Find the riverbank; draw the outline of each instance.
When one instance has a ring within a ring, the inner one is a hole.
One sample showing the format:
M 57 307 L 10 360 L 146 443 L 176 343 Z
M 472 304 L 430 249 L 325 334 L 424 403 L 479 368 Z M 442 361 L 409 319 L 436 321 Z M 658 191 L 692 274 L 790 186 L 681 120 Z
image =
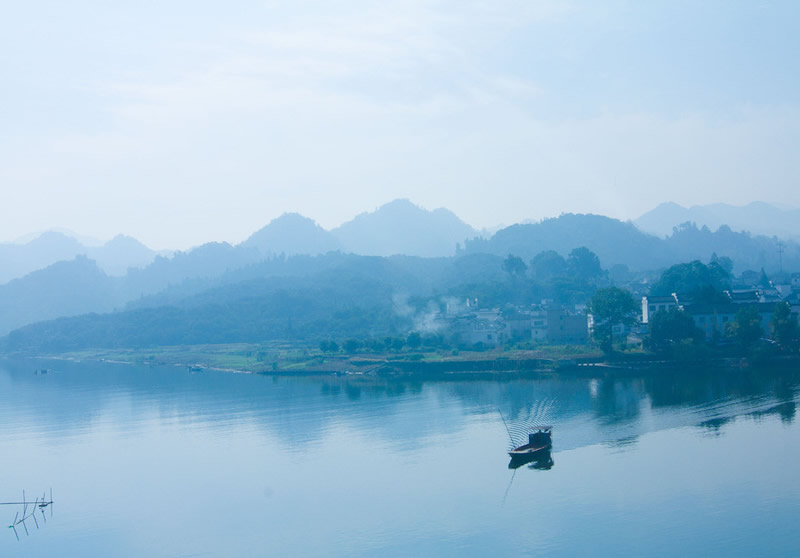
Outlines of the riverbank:
M 312 375 L 375 374 L 392 375 L 418 373 L 463 373 L 496 372 L 520 373 L 536 371 L 551 371 L 565 365 L 593 363 L 602 360 L 602 353 L 587 347 L 554 346 L 531 350 L 459 351 L 434 351 L 363 353 L 324 353 L 316 349 L 286 344 L 257 345 L 253 344 L 222 344 L 212 345 L 160 347 L 143 349 L 104 349 L 86 350 L 45 356 L 57 360 L 82 361 L 153 365 L 180 366 L 195 370 L 206 369 L 245 373 L 292 375 Z
M 695 361 L 672 360 L 639 351 L 614 354 L 610 357 L 588 347 L 558 346 L 538 348 L 534 350 L 454 351 L 436 351 L 336 354 L 324 353 L 318 350 L 285 344 L 258 345 L 250 344 L 228 344 L 135 349 L 89 350 L 46 356 L 55 360 L 60 360 L 185 367 L 190 370 L 216 370 L 226 372 L 292 376 L 331 375 L 362 375 L 403 376 L 408 375 L 441 376 L 487 375 L 526 376 L 561 374 L 594 376 L 610 374 L 622 375 L 650 370 L 706 367 L 719 368 L 738 368 L 750 366 L 750 362 L 740 357 L 720 355 Z M 770 360 L 771 365 L 800 367 L 800 358 L 782 356 Z

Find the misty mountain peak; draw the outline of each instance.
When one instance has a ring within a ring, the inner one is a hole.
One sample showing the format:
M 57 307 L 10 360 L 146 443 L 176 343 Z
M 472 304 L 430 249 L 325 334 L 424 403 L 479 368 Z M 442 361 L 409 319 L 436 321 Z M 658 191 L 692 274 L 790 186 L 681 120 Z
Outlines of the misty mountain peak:
M 98 265 L 108 274 L 117 276 L 125 274 L 129 268 L 140 268 L 149 264 L 154 260 L 156 253 L 136 239 L 127 235 L 119 234 L 100 247 L 86 249 L 88 255 L 97 261 Z
M 66 248 L 73 249 L 77 249 L 82 248 L 81 243 L 76 239 L 61 232 L 55 231 L 46 231 L 35 238 L 27 242 L 25 246 L 50 249 L 62 249 Z
M 120 249 L 124 248 L 131 249 L 136 249 L 150 251 L 149 248 L 135 238 L 122 234 L 118 234 L 104 244 L 104 248 L 115 248 Z
M 681 211 L 686 210 L 686 208 L 674 202 L 669 201 L 667 202 L 663 202 L 659 204 L 656 208 L 656 210 L 665 211 L 670 210 L 674 210 Z
M 379 207 L 374 213 L 385 212 L 394 212 L 398 213 L 403 212 L 413 212 L 426 211 L 406 198 L 398 198 Z
M 427 210 L 406 199 L 396 199 L 378 208 L 374 211 L 360 214 L 332 231 L 347 251 L 365 255 L 385 256 L 399 254 L 432 257 L 453 255 L 457 244 L 478 235 L 477 231 L 462 221 L 454 214 L 447 209 Z
M 269 225 L 274 227 L 281 226 L 306 226 L 318 228 L 321 228 L 315 221 L 296 212 L 286 212 L 271 221 Z
M 263 254 L 320 254 L 340 249 L 340 245 L 333 235 L 321 227 L 313 220 L 298 213 L 285 213 L 274 219 L 266 226 L 252 234 L 242 245 L 249 248 L 256 248 Z

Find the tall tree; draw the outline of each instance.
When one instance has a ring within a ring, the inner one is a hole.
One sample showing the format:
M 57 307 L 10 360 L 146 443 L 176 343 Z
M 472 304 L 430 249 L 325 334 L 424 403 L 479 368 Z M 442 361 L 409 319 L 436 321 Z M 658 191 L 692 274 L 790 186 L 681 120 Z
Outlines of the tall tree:
M 714 252 L 711 257 L 710 264 L 715 264 L 720 266 L 729 276 L 732 275 L 734 265 L 733 261 L 730 257 L 724 256 L 720 257 Z
M 613 341 L 612 328 L 618 324 L 622 324 L 628 327 L 635 323 L 636 317 L 639 307 L 632 295 L 629 291 L 616 287 L 600 288 L 593 295 L 587 307 L 587 311 L 592 315 L 593 325 L 592 337 L 606 354 L 613 352 Z
M 531 266 L 535 279 L 539 281 L 548 282 L 554 278 L 565 275 L 568 269 L 567 261 L 557 252 L 553 250 L 546 250 L 536 255 L 531 261 Z
M 521 258 L 512 254 L 509 254 L 502 264 L 502 269 L 513 277 L 514 276 L 524 276 L 527 270 L 527 266 Z
M 655 312 L 649 322 L 649 335 L 645 342 L 649 349 L 662 352 L 668 350 L 677 344 L 686 342 L 699 343 L 704 339 L 704 332 L 696 326 L 692 317 L 683 311 L 672 307 L 668 312 Z
M 574 249 L 570 253 L 567 260 L 568 266 L 571 272 L 584 281 L 595 281 L 603 276 L 604 273 L 597 255 L 586 247 L 582 246 Z
M 738 311 L 733 322 L 728 325 L 727 335 L 735 339 L 743 348 L 748 349 L 752 347 L 762 336 L 764 332 L 762 328 L 760 315 L 757 306 L 753 305 L 744 305 Z
M 705 303 L 723 302 L 725 297 L 722 291 L 730 287 L 730 276 L 719 263 L 712 263 L 708 266 L 696 260 L 689 263 L 677 264 L 672 266 L 663 272 L 659 280 L 650 288 L 650 294 L 656 296 L 667 296 L 673 293 L 678 293 L 692 296 L 696 302 Z
M 800 344 L 800 328 L 797 317 L 791 310 L 790 304 L 782 302 L 777 304 L 770 323 L 770 328 L 773 338 L 784 351 L 791 352 L 797 351 Z

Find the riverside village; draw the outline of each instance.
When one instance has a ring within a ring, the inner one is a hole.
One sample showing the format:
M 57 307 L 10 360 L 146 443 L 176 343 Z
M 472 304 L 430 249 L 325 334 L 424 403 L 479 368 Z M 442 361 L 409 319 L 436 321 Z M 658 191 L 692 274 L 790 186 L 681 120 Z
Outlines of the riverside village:
M 434 317 L 433 323 L 436 330 L 446 332 L 456 345 L 464 348 L 489 349 L 515 342 L 528 341 L 538 345 L 585 345 L 596 337 L 596 327 L 609 324 L 613 343 L 631 349 L 641 347 L 651 333 L 650 328 L 654 317 L 660 313 L 679 312 L 703 334 L 704 341 L 711 345 L 723 345 L 728 342 L 738 315 L 745 309 L 757 319 L 763 341 L 773 342 L 772 335 L 774 318 L 780 307 L 787 307 L 795 323 L 800 315 L 800 273 L 780 274 L 774 279 L 759 284 L 759 274 L 744 273 L 732 286 L 711 297 L 696 293 L 673 292 L 665 295 L 640 295 L 641 304 L 636 313 L 615 323 L 606 324 L 607 318 L 599 317 L 591 311 L 591 304 L 565 304 L 543 299 L 540 304 L 523 306 L 487 307 L 477 298 L 463 300 L 463 304 L 447 304 L 444 311 Z M 642 291 L 642 285 L 629 283 L 628 288 L 633 293 Z

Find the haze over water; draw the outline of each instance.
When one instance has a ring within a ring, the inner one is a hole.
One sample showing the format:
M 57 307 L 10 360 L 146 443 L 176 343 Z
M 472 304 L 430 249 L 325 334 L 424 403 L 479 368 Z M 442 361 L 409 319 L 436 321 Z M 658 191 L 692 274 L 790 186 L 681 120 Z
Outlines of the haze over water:
M 0 444 L 3 450 L 0 502 L 53 489 L 54 509 L 38 527 L 27 521 L 29 534 L 2 529 L 1 556 L 381 556 L 638 555 L 728 556 L 789 555 L 797 550 L 800 507 L 796 406 L 800 399 L 800 373 L 770 370 L 672 372 L 619 378 L 558 378 L 486 381 L 458 379 L 452 381 L 363 377 L 286 378 L 167 368 L 29 361 L 0 361 Z M 514 433 L 543 422 L 555 425 L 551 469 L 508 468 L 508 438 L 498 408 Z M 10 524 L 17 509 L 0 505 L 0 518 Z M 46 375 L 33 374 L 42 365 L 53 370 Z

